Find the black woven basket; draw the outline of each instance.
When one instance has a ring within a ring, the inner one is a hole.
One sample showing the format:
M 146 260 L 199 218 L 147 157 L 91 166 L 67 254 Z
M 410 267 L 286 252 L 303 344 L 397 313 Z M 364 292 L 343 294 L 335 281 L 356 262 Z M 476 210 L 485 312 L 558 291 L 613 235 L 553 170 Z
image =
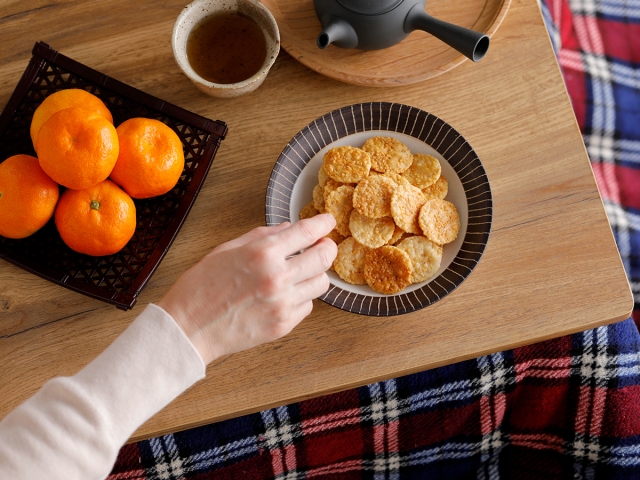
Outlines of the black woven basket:
M 0 236 L 0 257 L 41 277 L 70 289 L 115 305 L 125 310 L 133 307 L 139 294 L 167 252 L 187 216 L 204 181 L 220 144 L 228 130 L 224 122 L 207 119 L 140 91 L 60 54 L 45 43 L 39 41 L 33 48 L 33 56 L 8 103 L 0 116 L 0 162 L 15 154 L 35 155 L 29 133 L 33 112 L 47 96 L 59 90 L 71 88 L 81 88 L 99 97 L 112 113 L 115 126 L 130 118 L 143 117 L 159 120 L 171 127 L 181 139 L 185 156 L 185 166 L 181 177 L 174 189 L 165 195 L 143 200 L 134 200 L 137 212 L 137 226 L 134 236 L 122 250 L 114 255 L 94 257 L 75 252 L 65 245 L 58 233 L 53 220 L 32 236 L 17 241 Z

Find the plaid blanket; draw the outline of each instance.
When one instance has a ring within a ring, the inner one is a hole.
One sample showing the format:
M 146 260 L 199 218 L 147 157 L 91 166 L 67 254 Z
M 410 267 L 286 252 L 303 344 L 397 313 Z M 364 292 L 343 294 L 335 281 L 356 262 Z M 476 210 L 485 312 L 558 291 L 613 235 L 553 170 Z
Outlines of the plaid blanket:
M 109 479 L 299 479 L 303 478 L 380 479 L 640 479 L 640 335 L 632 319 L 617 324 L 351 390 L 129 445 L 123 448 Z M 636 302 L 637 319 L 640 323 L 640 0 L 545 0 L 541 7 L 560 64 Z

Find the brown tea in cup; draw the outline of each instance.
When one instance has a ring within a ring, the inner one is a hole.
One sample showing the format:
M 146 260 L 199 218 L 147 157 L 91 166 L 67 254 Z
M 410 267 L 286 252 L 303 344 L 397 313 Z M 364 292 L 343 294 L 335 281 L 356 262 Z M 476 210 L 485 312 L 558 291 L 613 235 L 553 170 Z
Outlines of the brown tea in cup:
M 177 64 L 184 74 L 193 82 L 196 87 L 211 96 L 222 98 L 232 98 L 253 91 L 262 84 L 278 56 L 280 48 L 280 36 L 276 20 L 268 9 L 260 0 L 194 0 L 184 7 L 174 23 L 171 40 L 172 51 Z M 218 22 L 213 16 L 236 14 L 230 19 L 233 23 L 226 33 L 215 33 L 216 28 L 206 28 L 207 21 Z M 187 45 L 190 35 L 199 26 L 209 34 L 192 43 L 192 50 L 188 56 Z M 245 22 L 247 16 L 260 30 L 259 35 L 252 22 L 248 28 L 233 26 L 236 21 Z M 223 70 L 234 70 L 227 72 L 217 72 L 207 73 L 207 68 L 221 66 Z M 245 59 L 245 54 L 256 56 L 253 63 Z M 201 73 L 196 72 L 194 66 L 199 69 Z M 255 43 L 251 38 L 255 34 Z M 212 38 L 207 39 L 210 34 Z
M 222 11 L 214 14 L 204 19 L 193 28 L 188 37 L 186 45 L 187 58 L 194 71 L 203 78 L 211 82 L 219 84 L 231 84 L 240 82 L 249 78 L 259 72 L 265 61 L 267 54 L 267 46 L 265 37 L 260 27 L 255 20 L 237 11 Z

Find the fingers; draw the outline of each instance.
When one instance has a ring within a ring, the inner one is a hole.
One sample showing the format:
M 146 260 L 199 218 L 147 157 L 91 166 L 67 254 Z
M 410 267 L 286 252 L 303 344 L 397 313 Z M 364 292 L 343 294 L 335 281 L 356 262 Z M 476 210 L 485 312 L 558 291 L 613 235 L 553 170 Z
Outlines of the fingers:
M 274 324 L 270 330 L 269 336 L 271 337 L 269 341 L 281 338 L 287 335 L 306 317 L 310 314 L 313 308 L 313 304 L 312 300 L 308 300 L 291 308 L 288 312 L 287 318 Z
M 286 262 L 290 272 L 292 284 L 297 284 L 327 271 L 331 266 L 337 254 L 337 247 L 334 241 L 327 238 L 321 238 L 316 244 L 309 248 L 299 255 L 292 257 Z
M 285 257 L 291 255 L 312 245 L 325 236 L 335 227 L 335 220 L 333 216 L 329 214 L 321 214 L 310 218 L 299 221 L 287 228 L 274 234 L 269 240 L 275 242 L 280 246 Z
M 324 272 L 320 274 L 305 280 L 296 285 L 296 294 L 302 303 L 315 299 L 327 292 L 330 286 L 329 276 Z
M 269 226 L 257 227 L 234 239 L 218 246 L 215 250 L 220 252 L 240 247 L 252 241 L 261 239 L 277 233 L 290 227 L 291 226 L 290 222 L 284 222 L 274 226 Z
M 313 302 L 310 300 L 302 303 L 295 307 L 294 308 L 292 313 L 293 325 L 291 330 L 297 325 L 312 312 L 313 308 Z

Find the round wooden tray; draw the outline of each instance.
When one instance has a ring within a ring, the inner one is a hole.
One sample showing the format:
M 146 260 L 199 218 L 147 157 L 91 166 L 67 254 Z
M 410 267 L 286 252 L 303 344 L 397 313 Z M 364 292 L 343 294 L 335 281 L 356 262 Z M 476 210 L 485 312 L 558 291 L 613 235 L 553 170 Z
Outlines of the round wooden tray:
M 340 81 L 357 85 L 386 87 L 410 84 L 434 77 L 452 69 L 468 59 L 431 35 L 422 31 L 414 31 L 402 42 L 384 50 L 363 52 L 359 50 L 338 48 L 332 45 L 323 50 L 317 47 L 316 38 L 322 29 L 314 10 L 312 0 L 261 0 L 274 16 L 279 26 L 282 46 L 289 54 L 314 71 Z M 458 0 L 454 2 L 447 0 L 428 0 L 426 12 L 438 19 L 491 35 L 497 30 L 508 10 L 511 0 Z M 490 46 L 487 56 L 492 55 Z

